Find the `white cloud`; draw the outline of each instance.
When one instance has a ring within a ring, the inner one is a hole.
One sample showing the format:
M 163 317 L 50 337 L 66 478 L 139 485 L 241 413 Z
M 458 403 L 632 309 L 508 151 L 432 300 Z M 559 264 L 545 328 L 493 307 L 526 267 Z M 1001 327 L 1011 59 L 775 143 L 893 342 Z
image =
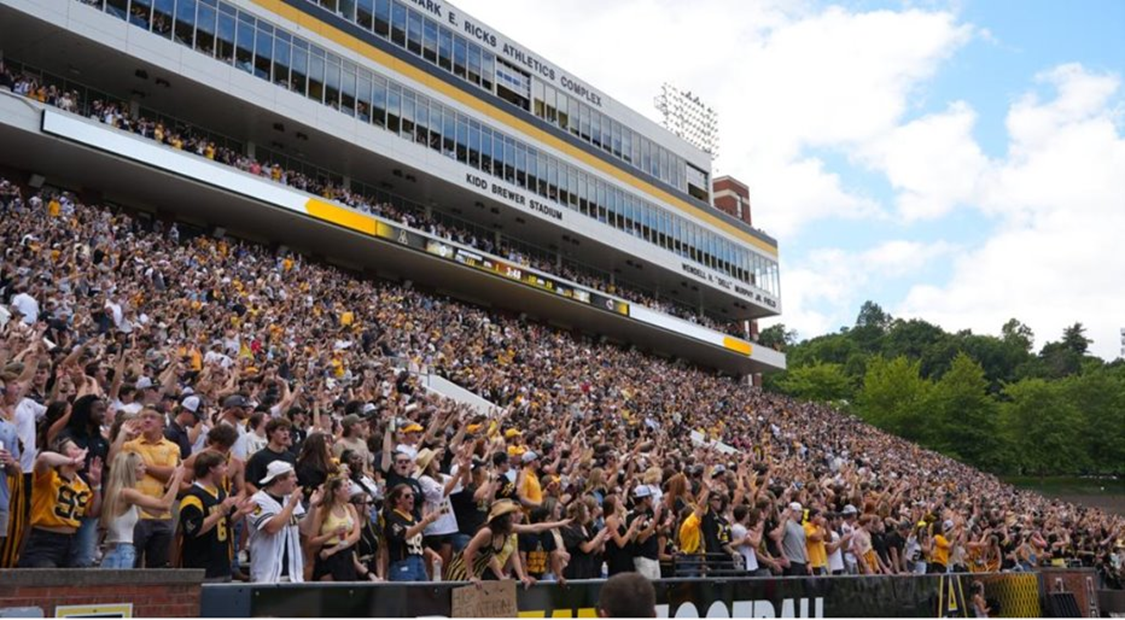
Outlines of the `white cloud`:
M 972 137 L 976 114 L 965 102 L 955 102 L 942 113 L 925 116 L 895 128 L 862 148 L 857 158 L 870 167 L 884 173 L 896 192 L 896 209 L 905 220 L 932 219 L 945 215 L 976 195 L 981 178 L 990 164 Z
M 1092 352 L 1110 360 L 1118 354 L 1119 329 L 1125 326 L 1125 296 L 1120 291 L 1125 274 L 1125 253 L 1119 251 L 1125 231 L 1125 142 L 1120 126 L 1120 79 L 1116 76 L 1092 73 L 1077 65 L 1065 65 L 1039 75 L 1037 80 L 1057 90 L 1047 102 L 1029 94 L 1012 105 L 1007 118 L 1010 146 L 1007 156 L 990 167 L 972 201 L 998 220 L 997 233 L 984 244 L 959 258 L 950 281 L 943 285 L 916 285 L 896 312 L 937 322 L 948 329 L 968 328 L 994 334 L 1007 319 L 1016 316 L 1035 330 L 1038 344 L 1058 339 L 1064 327 L 1080 321 L 1088 328 L 1087 336 L 1093 339 Z

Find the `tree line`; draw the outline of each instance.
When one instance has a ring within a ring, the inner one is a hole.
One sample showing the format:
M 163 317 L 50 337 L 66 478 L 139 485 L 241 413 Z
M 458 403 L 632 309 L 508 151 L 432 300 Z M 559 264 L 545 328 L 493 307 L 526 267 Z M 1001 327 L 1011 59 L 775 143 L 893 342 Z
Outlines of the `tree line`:
M 1088 354 L 1089 341 L 1081 322 L 1065 328 L 1059 340 L 1047 342 L 1037 353 L 1033 349 L 1034 335 L 1031 329 L 1014 318 L 1002 326 L 999 336 L 975 334 L 968 330 L 951 333 L 922 319 L 895 319 L 871 300 L 862 305 L 854 327 L 798 342 L 796 333 L 779 324 L 761 331 L 760 342 L 787 353 L 788 371 L 766 377 L 764 388 L 802 398 L 828 402 L 880 428 L 993 473 L 1030 475 L 1125 474 L 1125 360 L 1109 362 Z

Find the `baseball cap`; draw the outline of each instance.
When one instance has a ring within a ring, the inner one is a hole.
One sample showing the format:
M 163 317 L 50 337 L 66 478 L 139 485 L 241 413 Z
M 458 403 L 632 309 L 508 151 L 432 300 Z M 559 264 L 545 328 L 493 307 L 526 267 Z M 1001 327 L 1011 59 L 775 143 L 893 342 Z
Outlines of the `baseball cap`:
M 534 460 L 538 459 L 538 454 L 535 452 L 530 450 L 524 453 L 523 453 L 521 458 L 523 463 L 528 463 Z
M 508 428 L 504 433 L 504 438 L 508 439 L 522 435 L 522 431 L 514 428 Z
M 154 387 L 153 381 L 147 376 L 141 376 L 137 381 L 135 386 L 137 390 L 149 389 Z
M 239 407 L 246 408 L 250 408 L 250 403 L 242 394 L 234 394 L 223 400 L 223 408 L 226 409 Z
M 952 530 L 954 526 L 954 522 L 950 519 L 948 519 L 943 522 L 943 530 L 946 531 Z
M 422 426 L 416 423 L 412 422 L 409 422 L 400 427 L 400 432 L 421 432 L 424 430 Z
M 266 486 L 277 477 L 282 476 L 294 471 L 293 467 L 289 462 L 278 460 L 276 460 L 269 463 L 266 476 L 260 480 L 260 486 Z
M 793 511 L 798 512 L 802 511 L 802 505 L 798 502 L 792 502 L 788 505 L 789 509 Z
M 858 511 L 854 505 L 848 504 L 843 508 L 842 513 L 844 515 L 852 515 L 857 514 Z
M 354 414 L 349 414 L 343 418 L 342 423 L 343 428 L 349 428 L 358 424 L 363 420 L 358 415 Z
M 201 399 L 197 396 L 193 394 L 186 397 L 181 401 L 181 407 L 199 416 L 200 415 Z
M 640 485 L 634 489 L 634 497 L 639 498 L 643 498 L 652 496 L 652 489 L 647 485 Z

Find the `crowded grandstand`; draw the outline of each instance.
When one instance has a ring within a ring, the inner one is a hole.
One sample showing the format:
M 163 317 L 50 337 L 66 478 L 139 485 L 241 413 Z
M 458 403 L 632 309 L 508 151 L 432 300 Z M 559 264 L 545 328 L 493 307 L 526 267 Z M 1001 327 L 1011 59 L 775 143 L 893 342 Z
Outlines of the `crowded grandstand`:
M 107 93 L 0 54 L 0 100 L 34 110 L 37 132 L 50 119 L 192 161 L 214 177 L 192 181 L 217 202 L 237 193 L 213 179 L 251 179 L 372 224 L 429 236 L 415 250 L 432 253 L 434 239 L 552 277 L 572 288 L 549 295 L 556 317 L 576 310 L 580 290 L 606 295 L 600 313 L 631 325 L 616 336 L 528 314 L 518 304 L 428 285 L 424 277 L 343 267 L 331 248 L 296 248 L 286 244 L 326 225 L 311 218 L 287 220 L 289 238 L 201 218 L 170 189 L 165 212 L 129 195 L 125 177 L 94 187 L 10 165 L 0 169 L 0 467 L 0 569 L 200 569 L 208 583 L 509 581 L 560 584 L 637 572 L 648 579 L 805 577 L 1033 573 L 1049 567 L 1093 569 L 1100 587 L 1121 588 L 1125 577 L 1125 518 L 1111 512 L 1043 497 L 878 429 L 830 406 L 762 390 L 759 373 L 784 369 L 784 356 L 756 343 L 757 319 L 780 312 L 776 241 L 710 207 L 709 158 L 608 99 L 593 118 L 605 123 L 605 140 L 542 104 L 542 76 L 527 75 L 527 96 L 503 99 L 543 122 L 512 137 L 495 131 L 495 167 L 457 136 L 378 124 L 375 102 L 317 89 L 324 114 L 346 115 L 432 167 L 434 187 L 459 163 L 510 183 L 490 211 L 507 224 L 542 216 L 554 240 L 568 217 L 570 254 L 540 242 L 549 235 L 476 224 L 458 208 L 490 198 L 471 187 L 454 187 L 458 207 L 393 195 L 373 184 L 306 165 L 278 148 L 250 148 L 194 122 L 147 109 L 122 89 Z M 312 78 L 279 68 L 286 21 L 254 3 L 180 0 L 180 4 L 91 0 L 65 3 L 76 19 L 106 20 L 231 69 L 231 81 L 252 80 L 287 97 L 313 98 Z M 325 5 L 351 8 L 349 25 L 368 29 L 372 46 L 402 46 L 396 62 L 434 65 L 467 84 L 470 78 L 428 55 L 429 17 L 379 43 L 379 20 L 350 4 L 295 2 L 282 14 L 299 22 Z M 480 125 L 478 110 L 437 88 L 426 108 Z M 264 41 L 272 48 L 225 46 L 215 14 Z M 588 123 L 594 101 L 559 91 L 552 100 Z M 148 163 L 104 152 L 122 176 Z M 478 74 L 473 86 L 502 98 L 512 94 Z M 40 137 L 79 151 L 77 138 L 43 130 Z M 353 87 L 383 69 L 352 65 Z M 357 148 L 300 126 L 334 151 Z M 520 212 L 523 194 L 558 205 Z M 535 150 L 552 172 L 534 181 Z M 499 78 L 519 68 L 491 56 Z M 372 234 L 360 241 L 383 252 L 385 241 Z M 44 20 L 25 7 L 29 32 Z

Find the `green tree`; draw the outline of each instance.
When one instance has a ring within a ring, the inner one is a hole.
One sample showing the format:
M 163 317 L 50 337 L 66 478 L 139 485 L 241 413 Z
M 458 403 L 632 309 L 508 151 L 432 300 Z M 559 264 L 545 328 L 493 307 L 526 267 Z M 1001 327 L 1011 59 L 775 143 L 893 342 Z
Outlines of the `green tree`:
M 1067 378 L 1061 382 L 1061 388 L 1067 399 L 1076 405 L 1083 418 L 1082 429 L 1083 451 L 1090 457 L 1090 467 L 1093 473 L 1118 474 L 1125 473 L 1125 365 L 1116 368 L 1107 366 Z
M 869 359 L 862 389 L 857 400 L 858 411 L 863 418 L 882 429 L 908 439 L 919 441 L 928 435 L 925 420 L 925 407 L 932 384 L 920 376 L 920 364 L 916 361 L 912 362 L 902 355 L 889 361 L 880 355 Z
M 759 332 L 759 344 L 780 351 L 784 352 L 797 342 L 797 332 L 794 330 L 790 330 L 782 323 L 778 323 L 767 328 Z
M 862 305 L 857 318 L 855 326 L 849 333 L 851 338 L 859 348 L 870 353 L 874 353 L 879 351 L 882 339 L 893 322 L 892 316 L 887 313 L 875 302 L 868 300 Z
M 936 449 L 946 454 L 979 466 L 991 466 L 997 464 L 997 404 L 988 393 L 989 383 L 980 364 L 963 352 L 954 357 L 950 368 L 935 385 L 928 402 L 932 422 L 930 428 L 932 445 Z
M 1018 348 L 1026 352 L 1030 352 L 1034 341 L 1034 333 L 1031 328 L 1020 322 L 1019 320 L 1012 318 L 1003 325 L 1001 331 L 1002 335 L 1002 339 L 1005 343 Z
M 1085 327 L 1079 322 L 1064 329 L 1062 344 L 1064 347 L 1080 356 L 1084 356 L 1087 352 L 1088 346 L 1092 341 L 1085 337 Z
M 795 397 L 821 401 L 830 401 L 849 400 L 854 397 L 855 387 L 851 381 L 844 372 L 840 364 L 818 362 L 787 371 L 784 377 L 780 378 L 777 383 L 778 387 L 785 393 Z
M 1041 476 L 1078 473 L 1086 468 L 1087 456 L 1082 446 L 1083 416 L 1059 382 L 1050 382 L 1041 378 L 1029 378 L 1005 387 L 1004 393 L 1010 400 L 1001 406 L 1001 425 L 1009 458 L 1021 473 L 1033 474 Z

